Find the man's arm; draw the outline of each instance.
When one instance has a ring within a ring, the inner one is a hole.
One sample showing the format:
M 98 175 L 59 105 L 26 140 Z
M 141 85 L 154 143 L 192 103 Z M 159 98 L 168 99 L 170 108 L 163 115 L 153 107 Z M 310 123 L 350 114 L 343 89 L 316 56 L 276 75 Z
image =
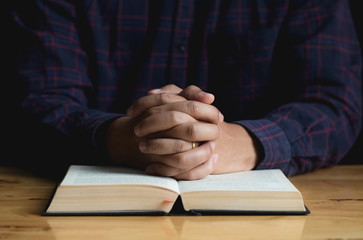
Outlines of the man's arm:
M 244 127 L 227 124 L 222 133 L 227 132 L 231 133 L 229 144 L 220 143 L 216 140 L 216 152 L 224 146 L 228 153 L 237 153 L 243 163 L 243 156 L 250 151 L 242 148 L 253 145 L 251 137 L 256 139 L 255 144 L 262 147 L 256 169 L 280 168 L 289 176 L 327 166 L 337 163 L 352 146 L 361 128 L 361 61 L 360 50 L 349 11 L 346 1 L 295 1 L 291 3 L 289 13 L 282 28 L 279 32 L 278 42 L 275 48 L 271 79 L 281 85 L 276 85 L 276 94 L 270 94 L 271 103 L 279 102 L 280 94 L 284 96 L 291 96 L 289 101 L 283 102 L 270 112 L 261 112 L 262 117 L 258 119 L 244 119 L 233 122 Z M 219 156 L 218 164 L 223 162 L 223 158 Z M 254 163 L 248 166 L 253 167 L 256 158 L 252 157 Z M 254 111 L 265 111 L 261 108 Z M 244 144 L 242 136 L 246 136 Z M 265 105 L 272 105 L 268 101 Z M 242 168 L 235 168 L 236 172 Z M 257 152 L 255 147 L 252 152 Z
M 296 94 L 288 101 L 265 114 L 261 119 L 235 121 L 250 130 L 260 140 L 264 150 L 264 156 L 256 169 L 280 168 L 289 176 L 336 164 L 347 152 L 354 142 L 361 128 L 361 112 L 362 106 L 361 91 L 361 58 L 359 45 L 356 36 L 347 1 L 293 1 L 285 24 L 281 30 L 273 64 L 272 79 L 278 82 L 278 78 L 284 79 L 284 84 L 276 88 L 276 95 L 270 94 L 271 102 L 278 100 L 281 95 Z
M 78 17 L 75 5 L 67 1 L 23 1 L 15 6 L 13 13 L 13 17 L 19 31 L 26 42 L 19 47 L 18 68 L 21 85 L 26 87 L 23 93 L 22 108 L 28 120 L 32 119 L 45 125 L 58 130 L 63 134 L 83 143 L 91 148 L 94 144 L 92 141 L 95 131 L 102 123 L 121 116 L 121 114 L 107 113 L 97 110 L 91 106 L 93 98 L 93 84 L 88 76 L 88 56 L 82 47 L 76 21 Z

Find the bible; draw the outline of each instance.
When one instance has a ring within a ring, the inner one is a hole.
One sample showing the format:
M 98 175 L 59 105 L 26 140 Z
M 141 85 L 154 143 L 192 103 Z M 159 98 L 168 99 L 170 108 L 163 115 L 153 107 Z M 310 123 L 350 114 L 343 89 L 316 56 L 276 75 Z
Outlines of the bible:
M 185 213 L 202 214 L 283 214 L 306 214 L 310 211 L 305 207 L 302 195 L 298 190 L 280 170 L 255 170 L 215 175 L 210 175 L 200 180 L 184 181 L 178 181 L 172 178 L 148 175 L 141 171 L 129 168 L 101 166 L 71 165 L 64 178 L 56 188 L 47 208 L 42 215 L 173 215 L 176 203 L 180 202 Z

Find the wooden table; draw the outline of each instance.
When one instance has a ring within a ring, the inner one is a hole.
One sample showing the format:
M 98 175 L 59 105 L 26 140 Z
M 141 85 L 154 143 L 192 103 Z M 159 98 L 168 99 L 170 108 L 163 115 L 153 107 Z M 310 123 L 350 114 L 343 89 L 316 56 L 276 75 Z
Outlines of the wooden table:
M 0 239 L 69 239 L 98 239 L 196 239 L 200 240 L 207 239 L 344 239 L 363 239 L 363 165 L 356 166 L 337 166 L 294 177 L 290 179 L 302 193 L 306 204 L 311 211 L 311 215 L 301 216 L 213 216 L 191 217 L 118 217 L 114 216 L 104 217 L 46 217 L 41 215 L 57 182 L 32 175 L 30 172 L 10 167 L 0 167 Z

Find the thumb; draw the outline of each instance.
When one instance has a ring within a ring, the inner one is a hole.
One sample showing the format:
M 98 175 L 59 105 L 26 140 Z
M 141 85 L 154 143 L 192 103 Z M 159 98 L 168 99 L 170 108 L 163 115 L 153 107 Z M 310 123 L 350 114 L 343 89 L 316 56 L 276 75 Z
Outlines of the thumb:
M 177 86 L 173 84 L 169 84 L 161 88 L 155 89 L 150 90 L 148 93 L 148 95 L 151 95 L 163 93 L 163 92 L 168 93 L 178 94 L 183 90 Z
M 215 98 L 213 94 L 202 91 L 199 87 L 192 85 L 191 85 L 179 93 L 179 95 L 189 100 L 197 101 L 202 102 L 208 104 L 212 104 Z

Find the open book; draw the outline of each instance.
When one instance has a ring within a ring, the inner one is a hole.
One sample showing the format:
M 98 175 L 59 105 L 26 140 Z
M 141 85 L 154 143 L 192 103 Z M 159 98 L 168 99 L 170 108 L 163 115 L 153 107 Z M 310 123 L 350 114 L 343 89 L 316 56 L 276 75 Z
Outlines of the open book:
M 176 201 L 180 197 L 183 208 L 186 212 L 203 213 L 203 214 L 214 213 L 231 214 L 248 213 L 307 214 L 308 210 L 305 207 L 301 193 L 292 184 L 280 170 L 257 170 L 208 176 L 204 179 L 191 181 L 178 181 L 172 178 L 146 175 L 143 171 L 117 167 L 72 165 L 63 180 L 58 186 L 44 215 L 136 215 L 159 214 L 170 214 Z

